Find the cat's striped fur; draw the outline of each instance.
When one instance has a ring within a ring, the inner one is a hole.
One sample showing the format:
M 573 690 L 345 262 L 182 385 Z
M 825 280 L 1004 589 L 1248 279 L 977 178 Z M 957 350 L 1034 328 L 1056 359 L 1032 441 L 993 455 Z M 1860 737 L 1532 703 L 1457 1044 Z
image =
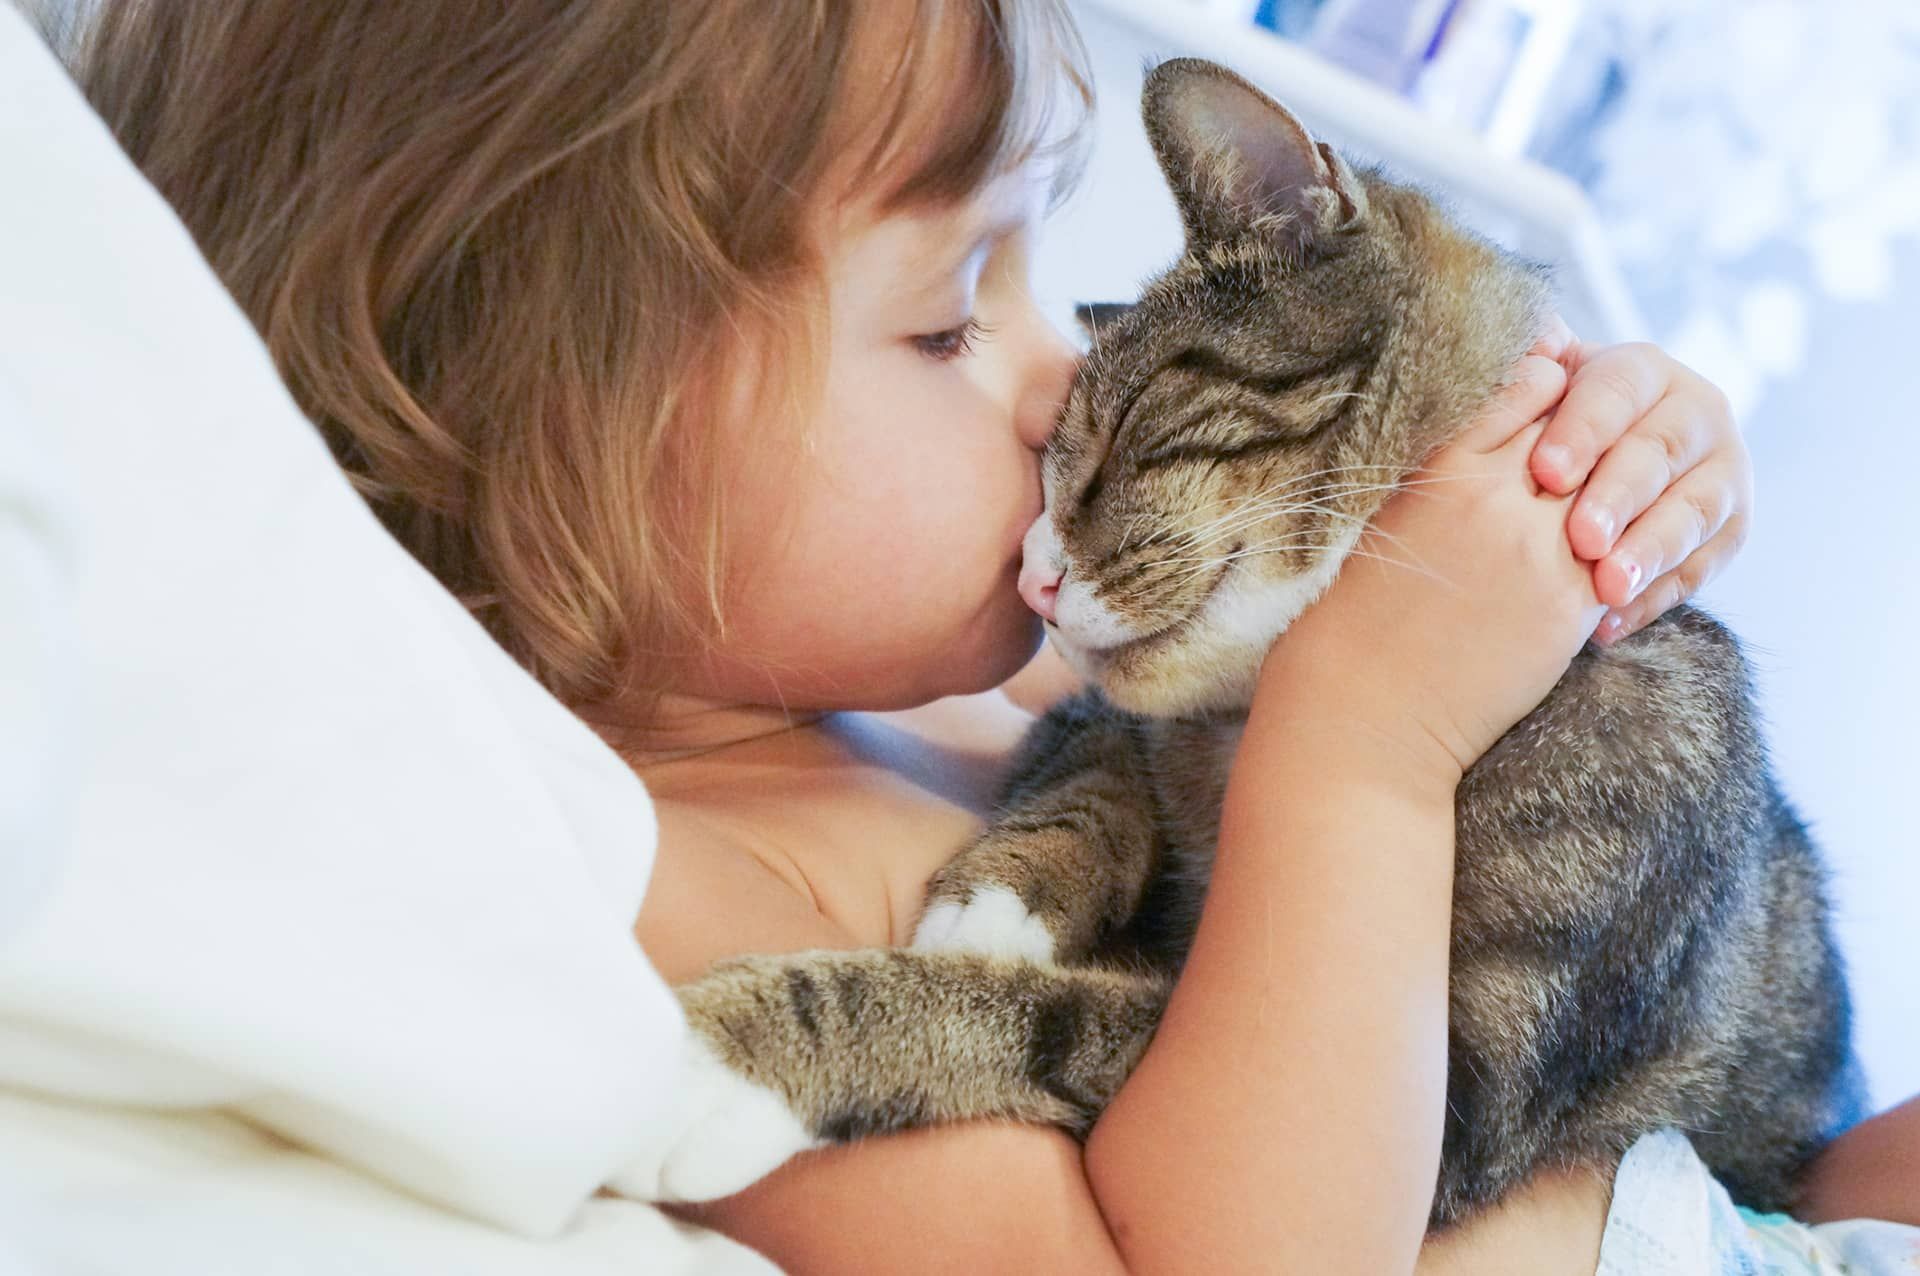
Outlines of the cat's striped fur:
M 692 1023 L 726 1065 L 782 1096 L 809 1131 L 828 1142 L 941 1121 L 1004 1115 L 1087 1131 L 1146 1047 L 1199 915 L 1231 756 L 1264 647 L 1330 578 L 1358 528 L 1428 453 L 1481 408 L 1540 329 L 1547 293 L 1538 273 L 1459 229 L 1423 195 L 1347 166 L 1249 85 L 1207 63 L 1171 62 L 1149 77 L 1145 118 L 1189 230 L 1188 253 L 1125 314 L 1107 314 L 1045 462 L 1052 534 L 1102 627 L 1139 636 L 1103 651 L 1055 636 L 1098 685 L 1048 714 L 1027 741 L 995 823 L 933 881 L 929 911 L 964 942 L 968 907 L 1010 900 L 1050 963 L 929 950 L 806 954 L 731 962 L 681 992 Z M 1541 1164 L 1609 1166 L 1640 1132 L 1678 1125 L 1740 1200 L 1768 1208 L 1788 1201 L 1793 1174 L 1848 1105 L 1847 999 L 1812 845 L 1769 774 L 1745 662 L 1725 628 L 1683 607 L 1620 645 L 1582 652 L 1554 692 L 1470 770 L 1458 791 L 1448 1121 L 1432 1221 L 1441 1226 L 1490 1203 Z

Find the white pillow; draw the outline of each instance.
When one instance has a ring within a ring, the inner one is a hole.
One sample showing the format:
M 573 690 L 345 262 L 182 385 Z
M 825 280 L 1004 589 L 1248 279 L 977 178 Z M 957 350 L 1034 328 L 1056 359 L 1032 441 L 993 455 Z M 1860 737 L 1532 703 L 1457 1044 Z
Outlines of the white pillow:
M 0 1073 L 0 1099 L 186 1111 L 220 1107 L 407 1191 L 528 1237 L 565 1229 L 600 1183 L 644 1157 L 668 1103 L 684 1028 L 673 1000 L 630 934 L 654 852 L 652 811 L 638 780 L 598 739 L 514 665 L 369 515 L 283 389 L 259 341 L 164 203 L 142 180 L 13 7 L 0 3 Z M 0 1181 L 16 1152 L 0 1131 Z

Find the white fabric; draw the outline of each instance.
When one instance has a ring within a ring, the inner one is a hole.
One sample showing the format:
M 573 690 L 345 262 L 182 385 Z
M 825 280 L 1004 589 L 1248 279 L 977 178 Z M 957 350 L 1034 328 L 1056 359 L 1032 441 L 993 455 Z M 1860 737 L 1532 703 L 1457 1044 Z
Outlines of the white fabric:
M 601 1196 L 584 1201 L 556 1236 L 523 1237 L 407 1196 L 335 1162 L 289 1148 L 251 1124 L 205 1111 L 175 1114 L 32 1099 L 0 1091 L 0 1276 L 409 1276 L 770 1276 L 766 1260 L 716 1234 L 674 1223 L 650 1205 Z M 8 1175 L 24 1170 L 33 1180 L 9 1198 Z
M 1644 1135 L 1629 1148 L 1617 1171 L 1595 1276 L 1909 1276 L 1920 1269 L 1920 1228 L 1877 1220 L 1853 1220 L 1806 1226 L 1783 1214 L 1758 1214 L 1735 1206 L 1725 1188 L 1713 1178 L 1683 1134 L 1669 1128 Z
M 0 3 L 0 1193 L 17 1215 L 0 1233 L 52 1270 L 167 1272 L 740 1270 L 765 1264 L 713 1236 L 696 1244 L 647 1206 L 592 1197 L 598 1184 L 655 1156 L 684 1032 L 675 1003 L 630 936 L 653 856 L 652 812 L 639 783 L 607 748 L 509 661 L 364 510 L 280 385 L 259 342 L 168 209 L 132 168 L 13 6 Z

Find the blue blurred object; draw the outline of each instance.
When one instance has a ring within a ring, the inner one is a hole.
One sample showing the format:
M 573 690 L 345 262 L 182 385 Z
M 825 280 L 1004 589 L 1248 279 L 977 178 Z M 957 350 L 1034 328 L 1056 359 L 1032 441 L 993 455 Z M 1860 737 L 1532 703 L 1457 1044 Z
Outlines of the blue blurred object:
M 1440 42 L 1439 37 L 1454 6 L 1452 0 L 1333 0 L 1322 9 L 1306 42 L 1326 59 L 1397 93 L 1408 93 Z
M 1268 28 L 1289 39 L 1305 41 L 1312 30 L 1324 5 L 1324 0 L 1261 0 L 1254 17 L 1255 24 Z

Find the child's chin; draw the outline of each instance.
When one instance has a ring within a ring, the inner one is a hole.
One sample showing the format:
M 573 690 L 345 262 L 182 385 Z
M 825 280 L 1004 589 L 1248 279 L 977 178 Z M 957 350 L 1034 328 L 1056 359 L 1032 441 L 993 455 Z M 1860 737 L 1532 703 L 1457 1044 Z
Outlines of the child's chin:
M 949 650 L 932 653 L 931 675 L 941 683 L 943 696 L 982 693 L 999 687 L 1027 667 L 1045 643 L 1044 623 L 1022 604 L 1018 616 L 1008 618 L 988 642 L 978 642 L 984 636 L 977 631 L 966 636 L 976 641 L 970 650 L 956 645 Z

